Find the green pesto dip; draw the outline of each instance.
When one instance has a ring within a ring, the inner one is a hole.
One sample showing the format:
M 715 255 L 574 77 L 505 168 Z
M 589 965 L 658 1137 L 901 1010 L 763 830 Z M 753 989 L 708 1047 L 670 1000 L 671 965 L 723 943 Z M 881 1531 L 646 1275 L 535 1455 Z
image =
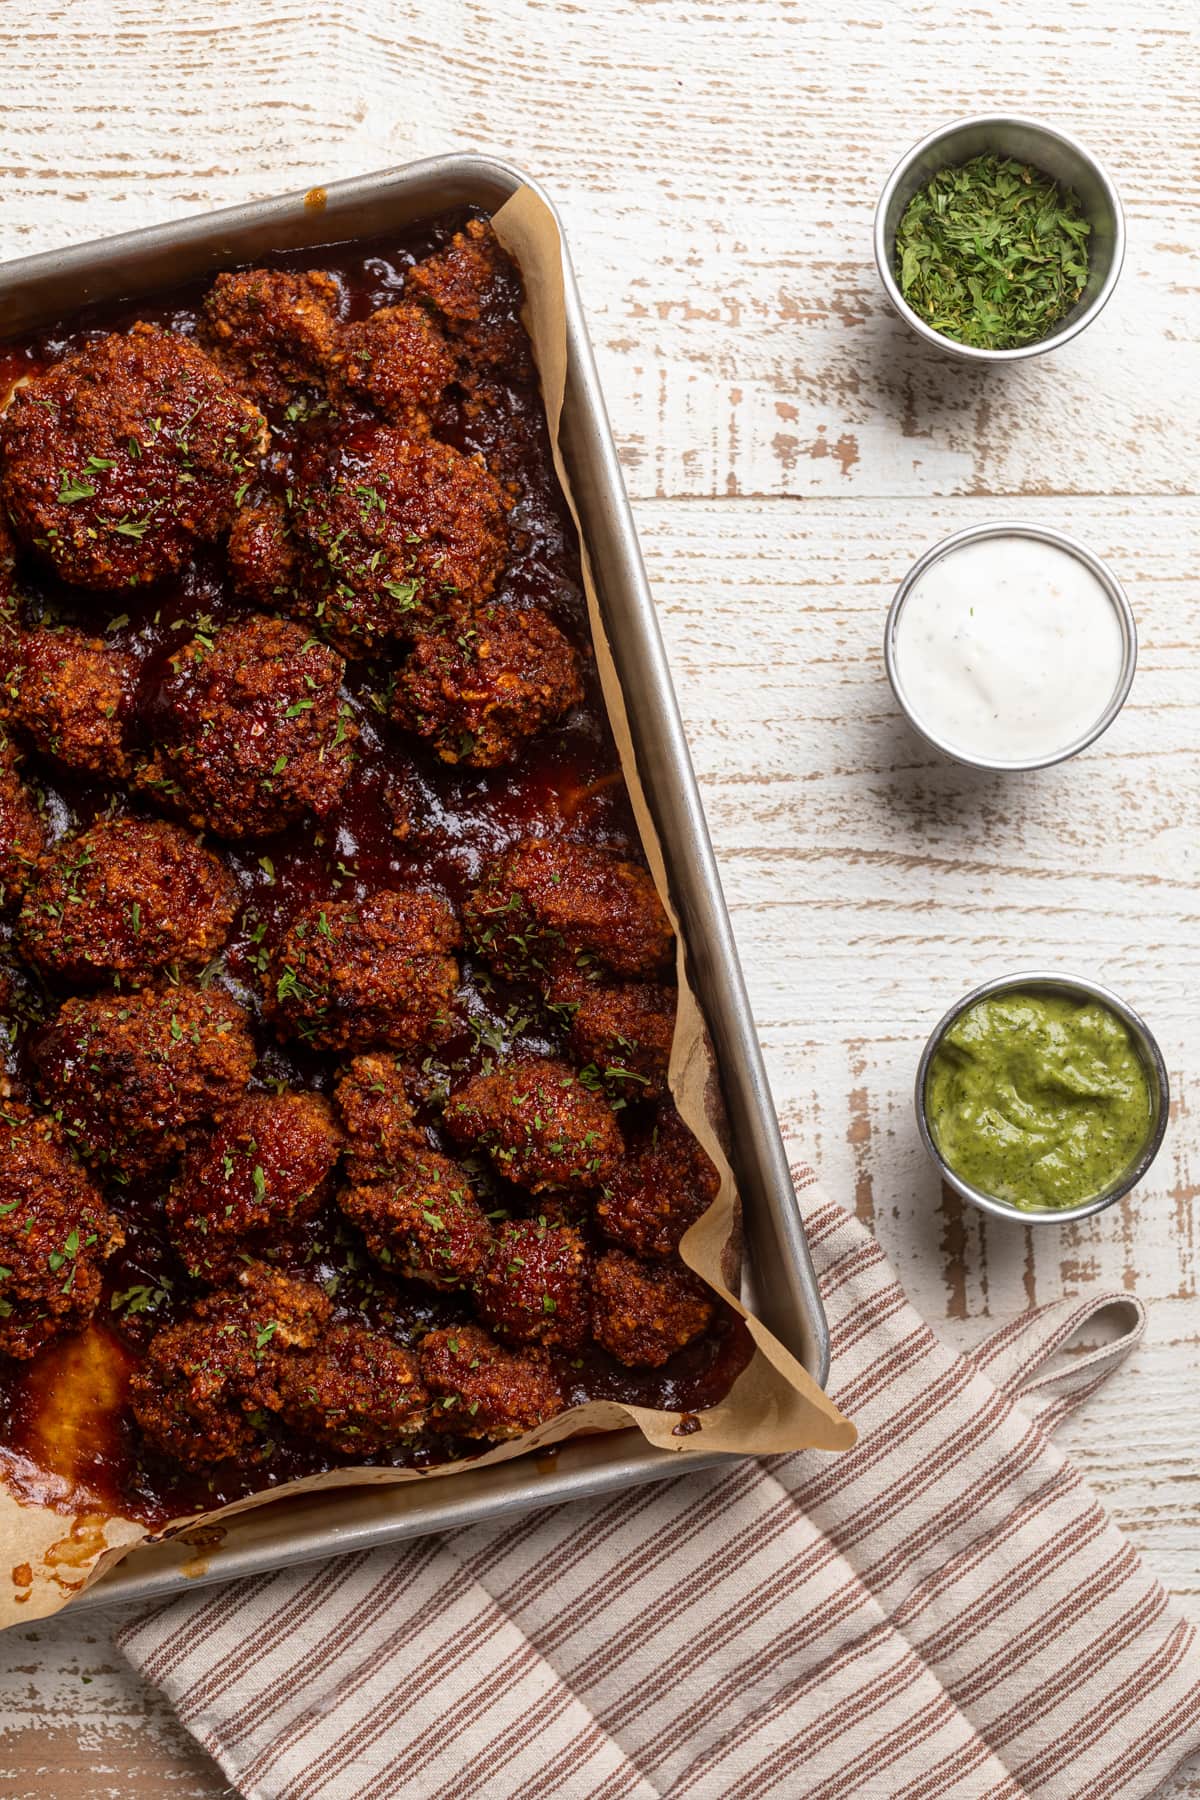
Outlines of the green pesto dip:
M 968 1009 L 948 1028 L 926 1072 L 925 1104 L 931 1135 L 946 1163 L 967 1183 L 993 1198 L 1030 1210 L 1069 1208 L 1097 1195 L 1124 1172 L 1146 1143 L 1151 1124 L 1151 1095 L 1147 1075 L 1127 1026 L 1105 1006 L 1050 993 L 1012 991 L 983 998 Z

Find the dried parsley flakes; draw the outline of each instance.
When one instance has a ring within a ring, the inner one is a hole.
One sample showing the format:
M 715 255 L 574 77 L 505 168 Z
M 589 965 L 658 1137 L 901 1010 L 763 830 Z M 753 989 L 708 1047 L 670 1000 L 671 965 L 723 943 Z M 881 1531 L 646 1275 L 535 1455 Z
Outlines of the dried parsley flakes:
M 1046 337 L 1077 301 L 1087 281 L 1089 227 L 1075 194 L 1031 166 L 986 153 L 940 171 L 910 201 L 899 223 L 895 252 L 896 275 L 905 301 L 934 329 L 968 346 L 991 349 L 1013 349 Z

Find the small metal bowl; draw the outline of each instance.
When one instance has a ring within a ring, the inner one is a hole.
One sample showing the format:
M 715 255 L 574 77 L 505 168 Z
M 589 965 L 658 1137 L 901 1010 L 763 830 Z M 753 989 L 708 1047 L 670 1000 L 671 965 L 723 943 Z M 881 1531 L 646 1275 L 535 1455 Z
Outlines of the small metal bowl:
M 966 527 L 935 544 L 918 559 L 898 587 L 887 615 L 884 638 L 885 665 L 894 696 L 913 729 L 930 745 L 955 762 L 975 768 L 999 772 L 1020 772 L 1052 766 L 1073 757 L 1101 736 L 1117 717 L 1131 688 L 1137 664 L 1137 628 L 1131 605 L 1120 582 L 1106 564 L 1077 540 L 1050 527 L 1022 521 L 1003 521 Z M 931 565 L 961 546 L 986 538 L 1015 536 L 1032 537 L 1073 555 L 1084 564 L 1103 586 L 1119 619 L 1123 649 L 1121 673 L 1107 706 L 1087 731 L 1061 749 L 1036 758 L 1004 760 L 971 756 L 959 747 L 939 738 L 909 702 L 898 665 L 895 637 L 905 602 L 919 579 Z
M 1053 972 L 1037 971 L 992 979 L 971 991 L 942 1017 L 928 1040 L 918 1066 L 915 1088 L 916 1121 L 925 1148 L 944 1180 L 960 1196 L 991 1215 L 1025 1224 L 1061 1224 L 1089 1217 L 1108 1208 L 1130 1191 L 1148 1172 L 1162 1144 L 1168 1120 L 1170 1097 L 1168 1077 L 1159 1045 L 1142 1018 L 1113 992 L 1092 980 Z M 968 1008 L 990 995 L 1032 990 L 1066 995 L 1083 1003 L 1097 1001 L 1116 1015 L 1128 1027 L 1146 1073 L 1151 1101 L 1151 1120 L 1147 1140 L 1141 1152 L 1108 1188 L 1073 1208 L 1022 1209 L 975 1188 L 955 1172 L 938 1149 L 931 1131 L 925 1105 L 925 1091 L 930 1064 L 948 1029 Z
M 1071 136 L 1041 121 L 1002 115 L 984 115 L 960 119 L 933 131 L 913 147 L 894 168 L 880 196 L 875 215 L 874 248 L 879 275 L 892 306 L 913 331 L 940 350 L 963 361 L 988 364 L 1016 361 L 1045 353 L 1068 342 L 1100 313 L 1116 285 L 1125 253 L 1124 215 L 1117 191 L 1103 164 Z M 1076 193 L 1092 231 L 1088 241 L 1089 271 L 1085 290 L 1075 305 L 1046 337 L 1016 348 L 1000 350 L 968 346 L 932 328 L 905 301 L 894 272 L 895 244 L 899 223 L 910 200 L 938 171 L 986 153 L 1010 157 L 1033 166 Z

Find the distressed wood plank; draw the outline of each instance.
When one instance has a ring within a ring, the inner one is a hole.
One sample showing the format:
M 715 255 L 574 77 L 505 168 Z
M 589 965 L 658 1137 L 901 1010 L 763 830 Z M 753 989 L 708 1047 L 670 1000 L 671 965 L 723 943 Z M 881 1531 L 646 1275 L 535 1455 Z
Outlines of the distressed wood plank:
M 182 1727 L 158 1691 L 138 1681 L 111 1646 L 111 1631 L 122 1615 L 116 1610 L 94 1612 L 86 1620 L 62 1618 L 0 1634 L 0 1790 L 7 1800 L 236 1800 L 220 1771 Z

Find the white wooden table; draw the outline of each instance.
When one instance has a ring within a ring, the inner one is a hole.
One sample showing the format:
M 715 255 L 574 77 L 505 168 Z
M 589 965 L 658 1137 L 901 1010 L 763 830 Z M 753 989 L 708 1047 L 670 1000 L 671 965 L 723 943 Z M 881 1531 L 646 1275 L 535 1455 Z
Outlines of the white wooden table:
M 501 152 L 543 178 L 562 205 L 781 1113 L 836 1193 L 872 1224 L 926 1316 L 961 1344 L 1028 1303 L 1099 1284 L 1136 1291 L 1151 1307 L 1149 1341 L 1069 1432 L 1075 1455 L 1130 1537 L 1181 1602 L 1200 1612 L 1200 1165 L 1198 1161 L 1200 720 L 1196 396 L 1200 389 L 1200 217 L 1195 120 L 1200 20 L 1193 0 L 987 0 L 970 8 L 939 0 L 339 0 L 6 0 L 0 18 L 0 257 L 15 255 L 462 146 Z M 970 983 L 1037 963 L 1074 967 L 1109 981 L 1143 1010 L 1160 1036 L 1177 1096 L 1172 1132 L 1152 1177 L 1124 1208 L 1081 1226 L 1033 1233 L 984 1222 L 943 1199 L 914 1138 L 909 1086 L 930 1023 Z M 1021 779 L 980 779 L 937 763 L 898 721 L 882 669 L 880 634 L 890 591 L 918 551 L 954 527 L 997 516 L 1036 518 L 1080 534 L 1124 576 L 1142 629 L 1142 657 L 1130 704 L 1102 745 L 1069 767 Z M 1128 206 L 1129 252 L 1122 282 L 1104 319 L 1058 356 L 998 374 L 964 371 L 929 354 L 887 316 L 869 254 L 872 202 L 894 158 L 931 125 L 967 111 L 1006 106 L 1044 115 L 1075 131 L 1107 158 Z M 0 1791 L 11 1800 L 216 1796 L 224 1783 L 110 1650 L 108 1620 L 93 1612 L 0 1639 Z M 1200 1797 L 1199 1774 L 1170 1791 Z

